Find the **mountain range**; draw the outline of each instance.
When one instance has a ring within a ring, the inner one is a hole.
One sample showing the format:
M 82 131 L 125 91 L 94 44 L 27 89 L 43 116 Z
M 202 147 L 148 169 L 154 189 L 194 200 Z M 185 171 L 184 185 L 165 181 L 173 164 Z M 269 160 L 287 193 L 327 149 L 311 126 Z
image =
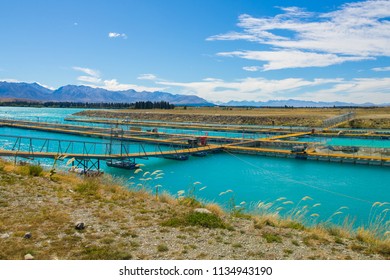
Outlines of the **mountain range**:
M 319 102 L 299 100 L 291 99 L 286 100 L 270 100 L 265 102 L 257 101 L 230 101 L 226 103 L 219 103 L 219 105 L 227 106 L 258 107 L 286 107 L 284 106 L 293 107 L 334 107 L 332 106 L 341 107 L 354 107 L 358 106 L 360 107 L 383 106 L 389 106 L 390 104 L 380 104 L 380 105 L 372 103 L 364 103 L 360 104 L 344 102 L 334 101 L 336 102 Z
M 183 95 L 157 91 L 153 92 L 144 91 L 140 92 L 131 89 L 123 91 L 112 91 L 101 88 L 96 88 L 87 86 L 67 85 L 54 90 L 49 89 L 37 83 L 11 82 L 0 82 L 0 100 L 22 100 L 43 102 L 48 101 L 75 102 L 104 103 L 132 103 L 140 101 L 165 101 L 177 105 L 210 106 L 216 105 L 206 100 L 195 95 Z M 230 101 L 226 103 L 218 102 L 217 105 L 226 106 L 267 107 L 332 107 L 334 106 L 339 107 L 362 106 L 360 107 L 381 106 L 390 106 L 390 104 L 381 104 L 365 103 L 361 104 L 342 102 L 319 102 L 289 99 L 290 100 L 270 100 L 265 102 L 255 101 Z
M 123 91 L 111 91 L 101 88 L 94 88 L 86 86 L 66 85 L 55 90 L 51 90 L 36 83 L 18 83 L 0 82 L 0 99 L 17 99 L 33 101 L 53 101 L 70 102 L 109 103 L 132 103 L 140 101 L 150 101 L 154 102 L 159 101 L 164 101 L 178 105 L 194 105 L 201 106 L 214 105 L 203 99 L 194 95 L 183 95 L 157 91 L 153 92 L 144 91 L 140 92 L 131 89 Z

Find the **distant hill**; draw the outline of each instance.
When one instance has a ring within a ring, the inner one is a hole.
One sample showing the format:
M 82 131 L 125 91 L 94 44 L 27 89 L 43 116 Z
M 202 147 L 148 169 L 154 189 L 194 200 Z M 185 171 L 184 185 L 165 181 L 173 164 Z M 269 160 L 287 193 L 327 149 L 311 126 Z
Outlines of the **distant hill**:
M 339 101 L 331 102 L 319 102 L 299 100 L 290 99 L 288 100 L 270 100 L 265 102 L 247 101 L 230 101 L 226 103 L 219 103 L 219 105 L 228 106 L 237 106 L 260 107 L 286 107 L 284 106 L 293 107 L 334 107 L 332 106 L 341 107 L 362 107 L 379 106 L 376 104 L 370 103 L 356 104 L 358 103 L 337 102 Z M 379 104 L 382 106 L 389 106 L 389 104 Z
M 165 101 L 177 105 L 202 106 L 215 106 L 206 100 L 195 95 L 187 95 L 173 94 L 165 92 L 150 92 L 146 91 L 138 92 L 131 89 L 123 91 L 111 91 L 101 88 L 94 88 L 87 86 L 66 85 L 55 90 L 51 90 L 36 83 L 18 83 L 0 82 L 0 100 L 10 100 L 47 101 L 78 102 L 99 103 L 133 103 L 139 101 L 153 101 L 151 102 Z M 230 101 L 226 103 L 219 102 L 218 105 L 226 106 L 261 107 L 334 107 L 351 107 L 390 106 L 390 104 L 381 104 L 365 103 L 361 104 L 342 102 L 318 102 L 290 99 L 288 100 L 270 100 L 265 102 L 249 101 Z
M 118 91 L 111 91 L 100 88 L 94 88 L 86 86 L 67 85 L 59 88 L 53 91 L 42 86 L 36 83 L 16 83 L 0 82 L 0 99 L 24 99 L 38 101 L 51 101 L 74 102 L 81 102 L 98 103 L 102 102 L 106 103 L 110 102 L 115 103 L 131 103 L 139 101 L 150 101 L 154 102 L 159 101 L 164 101 L 178 105 L 196 105 L 201 106 L 214 105 L 203 99 L 194 95 L 185 95 L 173 94 L 165 92 L 146 92 L 148 91 L 138 92 L 134 90 Z
M 16 83 L 0 82 L 0 99 L 6 98 L 13 99 L 13 100 L 18 99 L 30 100 L 43 101 L 50 100 L 53 91 L 42 86 L 36 83 Z

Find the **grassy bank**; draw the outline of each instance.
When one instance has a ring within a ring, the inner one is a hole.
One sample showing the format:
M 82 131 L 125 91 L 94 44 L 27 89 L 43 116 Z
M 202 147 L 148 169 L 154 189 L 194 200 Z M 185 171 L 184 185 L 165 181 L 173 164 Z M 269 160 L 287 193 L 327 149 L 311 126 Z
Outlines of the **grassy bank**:
M 354 121 L 343 124 L 344 127 L 353 128 L 362 128 L 381 129 L 390 128 L 390 107 L 372 108 L 358 108 L 354 109 L 344 108 L 248 108 L 204 107 L 200 108 L 194 107 L 178 107 L 172 110 L 89 110 L 84 111 L 74 114 L 79 116 L 100 117 L 115 118 L 135 120 L 155 120 L 175 122 L 193 122 L 204 123 L 227 124 L 264 125 L 291 126 L 297 126 L 316 127 L 321 126 L 323 121 L 326 119 L 352 111 L 356 112 L 356 117 Z
M 0 259 L 22 259 L 26 258 L 43 259 L 245 259 L 390 259 L 390 239 L 376 237 L 372 231 L 361 229 L 354 233 L 344 228 L 319 226 L 309 227 L 290 219 L 282 219 L 273 214 L 255 215 L 244 214 L 239 211 L 225 212 L 216 204 L 203 205 L 191 197 L 182 196 L 178 199 L 163 193 L 157 196 L 142 188 L 134 191 L 122 187 L 120 182 L 108 176 L 93 179 L 80 177 L 70 174 L 57 174 L 53 176 L 38 167 L 24 166 L 15 166 L 10 163 L 0 162 Z

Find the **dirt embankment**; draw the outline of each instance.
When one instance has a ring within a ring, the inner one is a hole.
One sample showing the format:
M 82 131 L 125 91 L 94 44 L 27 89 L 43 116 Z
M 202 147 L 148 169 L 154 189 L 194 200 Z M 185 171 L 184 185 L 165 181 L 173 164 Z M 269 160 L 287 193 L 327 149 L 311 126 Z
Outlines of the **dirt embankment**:
M 181 122 L 203 123 L 218 124 L 237 124 L 260 125 L 294 126 L 315 127 L 319 127 L 323 125 L 323 121 L 329 118 L 344 114 L 351 111 L 356 113 L 355 119 L 349 122 L 341 124 L 341 127 L 355 128 L 390 129 L 390 107 L 348 109 L 350 108 L 247 108 L 221 108 L 217 107 L 209 108 L 196 108 L 188 107 L 188 109 L 178 108 L 171 110 L 88 110 L 74 114 L 80 116 L 112 118 L 134 120 L 147 120 L 158 121 Z
M 260 115 L 245 115 L 209 114 L 173 113 L 156 113 L 152 111 L 146 112 L 137 112 L 105 111 L 96 111 L 88 110 L 74 114 L 77 116 L 86 116 L 94 118 L 112 118 L 134 120 L 146 120 L 176 122 L 206 123 L 215 124 L 232 124 L 255 125 L 269 125 L 267 126 L 276 125 L 295 126 L 298 124 L 311 127 L 320 126 L 325 118 L 323 117 L 308 115 Z

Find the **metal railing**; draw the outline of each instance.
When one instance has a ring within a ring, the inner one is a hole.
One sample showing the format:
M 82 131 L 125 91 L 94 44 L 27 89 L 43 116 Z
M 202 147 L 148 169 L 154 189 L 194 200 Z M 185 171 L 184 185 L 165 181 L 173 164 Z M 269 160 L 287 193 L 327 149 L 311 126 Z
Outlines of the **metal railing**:
M 336 125 L 336 124 L 351 120 L 352 119 L 355 117 L 355 112 L 348 112 L 348 113 L 337 116 L 327 119 L 323 121 L 323 125 L 324 127 L 328 127 Z

